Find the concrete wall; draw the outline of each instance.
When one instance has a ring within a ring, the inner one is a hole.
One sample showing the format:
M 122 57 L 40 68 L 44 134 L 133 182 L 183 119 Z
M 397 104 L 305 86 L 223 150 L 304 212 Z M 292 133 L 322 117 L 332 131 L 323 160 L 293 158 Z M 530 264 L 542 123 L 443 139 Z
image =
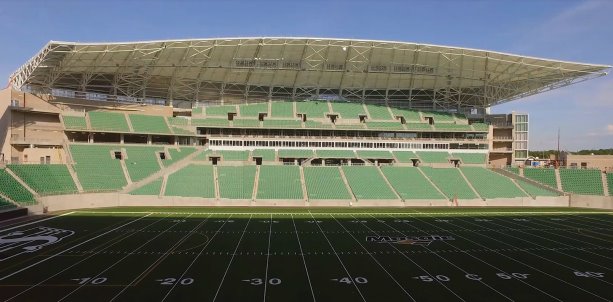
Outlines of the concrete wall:
M 570 200 L 570 207 L 576 207 L 593 208 L 613 210 L 613 196 L 601 196 L 579 195 L 571 195 Z
M 163 196 L 164 197 L 132 195 L 120 193 L 90 193 L 87 194 L 63 195 L 40 197 L 41 204 L 29 208 L 32 213 L 40 213 L 46 206 L 49 212 L 85 208 L 97 208 L 129 206 L 168 207 L 180 207 L 184 206 L 197 207 L 202 206 L 206 207 L 227 206 L 274 207 L 361 207 L 408 207 L 455 206 L 448 200 L 408 200 L 404 202 L 397 200 L 361 200 L 355 203 L 348 200 L 315 200 L 308 202 L 301 200 L 234 200 Z M 569 207 L 569 200 L 567 196 L 554 197 L 522 198 L 489 199 L 485 201 L 479 199 L 469 200 L 459 200 L 458 205 L 462 207 L 492 206 L 497 207 Z M 613 209 L 613 197 L 581 196 L 573 196 L 574 200 L 571 206 L 580 207 L 587 207 Z

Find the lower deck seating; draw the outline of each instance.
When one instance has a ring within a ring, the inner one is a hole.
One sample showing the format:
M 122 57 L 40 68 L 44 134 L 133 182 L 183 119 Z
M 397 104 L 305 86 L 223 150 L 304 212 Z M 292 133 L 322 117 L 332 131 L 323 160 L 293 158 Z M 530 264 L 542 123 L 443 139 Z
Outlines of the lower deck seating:
M 597 169 L 559 169 L 563 191 L 577 194 L 592 195 L 604 195 L 604 190 L 601 175 L 601 171 Z
M 370 150 L 360 150 L 356 152 L 358 156 L 359 157 L 365 159 L 391 159 L 393 158 L 392 154 L 388 151 Z
M 9 165 L 9 168 L 31 188 L 39 194 L 42 195 L 69 194 L 78 192 L 76 186 L 66 166 L 62 164 L 29 164 L 27 165 Z
M 300 173 L 300 168 L 297 166 L 261 166 L 260 169 L 257 195 L 257 199 L 303 199 L 302 187 Z
M 518 175 L 520 174 L 519 172 L 519 168 L 517 167 L 511 167 L 507 166 L 509 167 L 504 168 L 508 171 Z
M 470 182 L 480 196 L 487 199 L 494 198 L 503 198 L 526 197 L 526 196 L 515 184 L 511 179 L 502 175 L 484 168 L 478 167 L 464 167 L 460 170 Z
M 542 168 L 524 168 L 524 177 L 528 178 L 549 186 L 553 188 L 557 188 L 557 183 L 554 169 Z
M 463 164 L 485 164 L 487 155 L 484 153 L 453 153 L 452 156 L 454 158 L 460 159 Z
M 299 149 L 280 149 L 279 151 L 278 149 L 278 154 L 279 158 L 310 158 L 314 156 L 314 154 L 313 150 Z
M 163 180 L 161 178 L 156 180 L 152 182 L 134 190 L 129 193 L 132 195 L 159 195 L 162 187 Z
M 531 196 L 535 197 L 540 196 L 558 196 L 559 194 L 550 190 L 545 189 L 531 184 L 523 180 L 519 179 L 520 180 L 516 180 L 517 184 L 525 191 Z
M 305 183 L 309 199 L 338 200 L 351 199 L 351 196 L 347 190 L 338 167 L 304 167 L 304 173 Z
M 126 146 L 125 149 L 127 154 L 126 155 L 125 164 L 131 179 L 134 182 L 139 181 L 160 170 L 160 166 L 158 160 L 159 153 L 163 151 L 163 149 L 159 147 L 144 147 Z
M 239 108 L 241 118 L 242 117 L 258 117 L 260 113 L 268 113 L 268 102 L 263 103 L 247 104 L 242 104 L 238 106 Z
M 433 151 L 417 151 L 416 153 L 419 157 L 421 162 L 424 163 L 449 163 L 449 158 L 448 160 L 449 155 L 447 152 Z
M 425 173 L 436 186 L 450 198 L 456 197 L 459 199 L 473 199 L 478 198 L 461 175 L 458 169 L 454 168 L 441 168 L 421 167 L 420 169 Z
M 356 157 L 355 153 L 351 150 L 318 150 L 316 151 L 316 155 L 317 157 L 326 158 L 356 158 Z
M 171 134 L 170 130 L 163 116 L 156 116 L 136 114 L 130 114 L 129 116 L 132 127 L 135 132 L 146 133 L 154 133 Z
M 275 161 L 276 159 L 276 154 L 275 150 L 269 149 L 256 149 L 252 151 L 252 157 L 261 157 L 263 161 Z
M 249 151 L 241 150 L 218 150 L 220 151 L 215 151 L 215 154 L 221 156 L 222 160 L 225 161 L 247 161 L 249 158 Z
M 254 187 L 254 183 L 256 171 L 256 166 L 217 166 L 217 174 L 220 194 L 220 198 L 237 199 L 251 199 Z
M 127 184 L 121 165 L 120 160 L 114 159 L 112 151 L 120 151 L 121 148 L 117 146 L 97 145 L 71 145 L 70 148 L 73 160 L 75 162 L 73 167 L 82 186 L 85 191 L 94 191 L 117 190 L 121 188 Z
M 168 176 L 164 195 L 167 196 L 197 197 L 206 198 L 215 198 L 215 190 L 213 166 L 205 165 L 196 165 L 192 164 L 183 168 L 176 172 Z
M 395 190 L 403 199 L 445 199 L 445 197 L 421 174 L 417 168 L 411 167 L 398 167 L 386 166 L 381 168 L 382 172 Z
M 412 151 L 394 151 L 393 153 L 397 160 L 401 163 L 411 163 L 413 162 L 412 159 L 416 159 L 418 158 L 416 154 Z
M 170 148 L 168 149 L 168 153 L 166 159 L 161 162 L 166 166 L 172 165 L 174 163 L 183 159 L 196 151 L 196 148 L 192 147 L 181 147 L 178 149 Z
M 16 205 L 15 205 L 9 201 L 1 197 L 0 198 L 0 212 L 8 209 L 12 209 L 16 207 Z
M 613 196 L 613 173 L 607 173 L 607 180 L 608 190 L 609 196 Z
M 81 116 L 63 116 L 63 120 L 65 128 L 67 129 L 74 130 L 87 129 L 87 125 L 85 117 Z
M 91 111 L 88 115 L 90 122 L 91 127 L 93 130 L 110 131 L 127 132 L 131 132 L 124 114 L 122 113 L 113 112 Z
M 4 169 L 0 169 L 0 193 L 18 203 L 21 205 L 31 205 L 36 203 L 34 196 L 14 178 Z
M 379 199 L 383 200 L 388 199 L 397 199 L 397 197 L 388 185 L 385 180 L 379 172 L 378 167 L 370 166 L 344 166 L 342 168 L 348 182 L 355 196 L 358 200 L 365 199 Z

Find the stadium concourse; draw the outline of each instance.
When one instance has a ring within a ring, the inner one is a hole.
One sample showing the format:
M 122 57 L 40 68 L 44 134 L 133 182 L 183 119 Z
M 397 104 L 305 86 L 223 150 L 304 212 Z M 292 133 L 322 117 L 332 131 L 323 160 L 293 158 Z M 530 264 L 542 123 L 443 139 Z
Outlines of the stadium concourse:
M 0 254 L 0 301 L 133 301 L 137 300 L 280 301 L 334 301 L 428 300 L 493 301 L 505 300 L 612 301 L 611 234 L 613 201 L 613 174 L 595 169 L 527 168 L 529 121 L 527 113 L 489 114 L 491 106 L 605 75 L 609 66 L 542 59 L 483 50 L 401 42 L 371 40 L 265 37 L 110 43 L 50 42 L 11 76 L 9 87 L 0 91 L 0 221 Z

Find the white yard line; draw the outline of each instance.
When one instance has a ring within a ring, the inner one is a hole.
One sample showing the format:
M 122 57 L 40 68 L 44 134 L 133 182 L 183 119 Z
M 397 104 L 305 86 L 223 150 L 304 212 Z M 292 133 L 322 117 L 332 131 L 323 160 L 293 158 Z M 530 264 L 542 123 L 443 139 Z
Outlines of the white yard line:
M 478 245 L 501 256 L 511 260 L 531 269 L 540 273 L 548 276 L 570 286 L 580 290 L 593 296 L 605 301 L 611 301 L 579 286 L 573 284 L 557 277 L 542 270 L 519 260 L 507 255 L 491 249 L 488 247 L 465 237 L 459 236 L 454 232 L 454 235 L 459 238 L 462 238 L 468 241 Z M 498 240 L 489 236 L 481 234 L 478 232 L 471 232 L 474 234 L 488 238 L 488 239 L 503 243 L 504 244 L 513 247 L 512 245 L 507 243 L 503 241 Z M 539 256 L 535 254 L 528 251 L 530 254 L 543 259 L 549 261 L 548 259 Z M 427 224 L 437 227 L 438 229 L 445 230 L 442 228 L 434 225 L 428 222 L 422 221 Z M 463 228 L 461 228 L 467 230 L 469 229 Z M 593 279 L 599 279 L 598 277 Z
M 324 237 L 332 250 L 334 254 L 337 258 L 344 270 L 347 275 L 352 281 L 355 280 L 351 275 L 340 257 L 337 253 L 330 241 L 323 231 L 321 227 L 320 228 L 319 223 L 314 223 L 319 229 L 321 233 Z M 366 302 L 366 300 L 362 293 L 355 282 L 352 282 L 352 283 L 356 289 L 363 301 Z M 313 215 L 311 214 L 312 219 L 316 222 L 317 221 Z
M 252 217 L 252 215 L 251 215 L 248 220 L 236 246 L 222 278 L 215 294 L 213 301 L 216 301 L 217 297 L 222 286 L 224 282 L 226 276 L 229 270 L 237 251 L 239 247 L 243 237 Z
M 315 302 L 316 300 L 313 288 L 308 271 L 308 270 L 301 243 L 295 223 L 293 216 L 294 215 L 291 215 L 292 221 L 295 231 L 297 240 L 299 245 L 300 253 L 302 259 L 306 274 L 309 285 L 313 300 Z
M 135 222 L 146 217 L 150 216 L 152 214 L 148 214 L 137 219 L 132 220 L 129 222 L 106 232 L 89 239 L 73 246 L 48 257 L 28 266 L 21 269 L 13 272 L 0 278 L 0 281 L 4 280 L 19 273 L 20 273 L 37 265 L 43 263 L 60 255 L 64 253 L 74 249 L 84 244 L 101 237 Z
M 70 212 L 59 215 L 33 221 L 15 226 L 4 229 L 1 229 L 0 232 L 3 232 L 18 228 L 34 224 L 50 220 L 69 215 L 75 213 L 74 211 L 72 212 Z
M 215 233 L 207 242 L 199 252 L 197 256 L 193 259 L 186 269 L 183 272 L 178 280 L 183 280 L 183 279 L 188 271 L 190 270 L 193 265 L 200 257 L 204 251 L 212 241 L 219 233 L 220 231 L 226 223 L 231 217 L 232 216 L 228 216 L 228 217 Z M 167 298 L 179 283 L 180 282 L 175 282 L 173 285 L 163 298 L 162 297 L 162 302 L 166 300 Z
M 270 254 L 270 250 L 272 230 L 272 217 L 273 215 L 271 213 L 270 218 L 269 234 L 268 239 L 268 246 L 267 250 L 266 265 L 265 276 L 263 301 L 266 301 L 266 297 L 268 280 L 269 262 Z
M 9 301 L 19 296 L 36 287 L 54 277 L 62 273 L 83 262 L 97 255 L 111 247 L 138 233 L 139 232 L 146 229 L 162 220 L 167 217 L 159 219 L 148 225 L 143 227 L 137 231 L 130 233 L 125 233 L 129 235 L 126 236 L 117 241 L 113 242 L 112 244 L 108 245 L 84 258 L 73 264 L 63 268 L 62 270 L 31 286 L 27 289 L 8 299 L 5 301 Z
M 499 268 L 480 258 L 458 248 L 450 242 L 446 241 L 440 241 L 452 247 L 462 253 L 490 267 L 495 269 L 500 272 L 509 273 L 504 270 Z M 513 277 L 516 280 L 548 296 L 557 301 L 563 301 L 542 290 L 519 278 Z M 385 222 L 380 222 L 392 229 L 404 235 L 404 233 L 391 226 Z M 419 228 L 413 225 L 406 223 L 402 224 L 409 225 L 420 232 L 424 231 Z M 393 218 L 396 219 L 396 217 L 388 215 Z M 436 253 L 435 253 L 437 256 L 442 257 Z M 439 228 L 441 231 L 445 229 Z M 507 274 L 511 276 L 513 274 Z M 425 248 L 429 250 L 431 249 Z M 463 269 L 460 270 L 464 271 Z M 467 272 L 464 273 L 467 274 Z
M 370 253 L 352 233 L 348 232 L 347 228 L 341 223 L 332 215 L 330 216 L 345 230 L 346 234 L 349 234 L 358 244 L 372 259 L 394 282 L 397 286 L 401 288 L 404 293 L 413 301 L 416 301 L 414 297 L 410 294 L 388 270 Z
M 165 229 L 164 232 L 160 232 L 155 236 L 151 238 L 133 250 L 134 253 L 139 250 L 162 235 L 176 226 L 180 223 L 175 221 L 175 224 Z M 92 279 L 99 278 L 102 274 L 106 272 L 120 263 L 124 260 L 132 255 L 132 253 L 129 253 L 104 269 L 91 278 Z M 88 283 L 84 283 L 79 286 L 59 299 L 58 302 L 62 301 L 67 298 L 80 289 Z M 188 216 L 189 217 L 192 215 Z
M 365 211 L 363 212 L 325 212 L 315 213 L 315 214 L 338 215 L 336 216 L 345 215 L 402 215 L 409 216 L 416 215 L 420 216 L 459 215 L 464 215 L 468 214 L 477 215 L 501 215 L 510 214 L 561 214 L 568 215 L 599 214 L 605 214 L 612 215 L 613 211 L 587 211 L 583 212 L 571 211 L 505 211 L 499 212 L 495 211 L 475 212 L 468 211 L 464 212 L 369 212 Z M 311 215 L 311 212 L 209 212 L 205 210 L 207 209 L 203 207 L 203 211 L 195 212 L 183 212 L 151 211 L 76 211 L 70 213 L 97 214 L 142 214 L 146 213 L 153 214 L 181 214 L 204 215 L 214 214 L 215 215 L 257 215 L 262 214 L 285 215 Z

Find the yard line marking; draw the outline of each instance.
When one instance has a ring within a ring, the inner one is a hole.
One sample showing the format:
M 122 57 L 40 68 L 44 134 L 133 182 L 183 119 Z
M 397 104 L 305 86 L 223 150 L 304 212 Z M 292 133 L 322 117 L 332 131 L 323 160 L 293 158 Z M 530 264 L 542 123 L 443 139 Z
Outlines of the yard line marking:
M 587 263 L 606 269 L 606 270 L 613 271 L 613 269 L 609 267 L 594 263 L 588 260 L 583 259 L 579 257 L 574 256 L 561 251 L 557 249 L 552 250 L 552 251 L 578 260 Z M 547 248 L 539 243 L 506 233 L 499 231 L 494 231 L 503 235 L 517 239 L 542 248 Z M 568 244 L 552 239 L 551 239 L 531 233 L 527 233 L 536 237 L 556 243 L 567 246 L 573 247 L 572 245 Z M 584 250 L 587 252 L 599 256 L 609 259 L 613 259 L 613 258 L 608 257 L 588 250 Z M 492 222 L 487 222 L 485 223 L 493 224 L 499 227 L 503 227 L 502 225 Z M 517 230 L 522 233 L 526 233 L 528 232 Z M 594 245 L 598 247 L 602 247 L 603 246 Z M 613 284 L 606 282 L 609 284 L 613 285 Z M 590 243 L 588 244 L 595 245 Z
M 183 272 L 178 280 L 182 280 L 186 274 L 191 268 L 193 265 L 200 257 L 204 251 L 212 241 L 220 232 L 220 231 L 226 223 L 231 217 L 229 215 L 225 222 L 221 225 L 215 233 L 207 242 L 188 266 Z M 179 283 L 175 282 L 168 292 L 166 294 L 162 299 L 162 302 L 166 300 L 166 299 L 174 289 Z
M 331 216 L 353 239 L 354 239 L 363 250 L 367 252 L 367 253 L 384 272 L 393 280 L 412 301 L 416 301 L 414 297 L 404 288 L 382 264 L 366 249 L 358 239 L 356 239 L 354 235 L 348 232 L 347 232 L 347 228 L 341 223 L 332 214 Z M 363 223 L 359 223 L 362 224 L 363 226 Z
M 264 292 L 263 301 L 266 301 L 266 297 L 268 280 L 269 261 L 270 255 L 270 247 L 272 231 L 272 215 L 271 213 L 270 218 L 269 233 L 268 240 L 268 244 L 266 262 L 266 268 L 265 273 Z
M 391 243 L 387 243 L 390 247 L 394 248 L 401 255 L 427 274 L 430 275 L 435 275 L 433 274 L 432 274 L 427 270 L 412 259 Z M 434 278 L 436 282 L 442 286 L 455 296 L 461 301 L 465 301 L 465 300 L 439 280 L 435 278 Z M 378 233 L 374 231 L 364 224 L 362 224 L 365 228 L 369 229 L 369 230 L 377 235 L 379 235 Z M 375 216 L 370 215 L 373 217 Z
M 609 231 L 612 227 L 610 226 L 606 228 L 596 226 L 596 225 L 585 224 L 586 221 L 578 222 L 574 220 L 568 220 L 564 222 L 567 224 L 562 224 L 562 223 L 549 220 L 544 220 L 543 222 L 547 224 L 552 224 L 561 225 L 566 228 L 557 228 L 557 230 L 566 231 L 574 231 L 578 229 L 587 231 L 591 232 L 607 237 L 613 237 L 613 234 L 608 234 L 600 231 L 606 230 Z M 610 243 L 610 241 L 600 238 L 592 236 L 585 234 L 581 235 Z M 576 225 L 582 226 L 582 228 L 570 228 L 570 225 L 567 223 L 572 223 Z M 541 227 L 539 230 L 543 230 Z M 543 220 L 536 220 L 541 221 Z
M 104 273 L 123 261 L 124 260 L 130 256 L 130 254 L 129 253 L 112 264 L 108 266 L 103 270 L 99 272 L 99 273 L 92 277 L 92 279 L 95 279 L 99 277 Z M 160 232 L 155 236 L 151 238 L 144 243 L 137 247 L 134 251 L 137 251 L 160 236 L 167 232 Z M 82 287 L 86 285 L 87 284 L 83 284 L 81 285 L 58 300 L 58 302 L 62 301 L 70 296 L 75 292 L 82 288 Z M 168 231 L 175 227 L 175 226 L 179 224 L 179 222 L 174 222 L 176 223 L 165 230 Z
M 460 251 L 468 256 L 481 262 L 488 266 L 493 268 L 501 272 L 507 273 L 506 271 L 499 268 L 482 259 L 471 254 L 465 250 L 463 251 L 458 249 L 455 245 L 448 241 L 440 241 L 454 248 L 455 249 Z M 514 280 L 516 280 L 554 299 L 558 301 L 562 301 L 561 299 L 557 298 L 535 286 L 534 286 L 527 282 L 521 279 L 517 278 L 513 276 Z M 424 231 L 412 224 L 410 226 L 417 230 Z M 440 257 L 436 252 L 432 252 L 435 254 Z M 393 218 L 396 219 L 394 216 L 388 215 Z M 388 223 L 381 222 L 386 225 Z M 439 229 L 444 230 L 440 226 Z M 462 271 L 466 273 L 463 269 Z M 388 226 L 392 228 L 392 226 Z M 403 232 L 397 231 L 401 233 Z M 408 224 L 409 223 L 403 223 Z M 478 280 L 481 281 L 483 280 Z
M 528 264 L 514 258 L 505 254 L 495 251 L 484 245 L 474 241 L 465 237 L 459 236 L 454 231 L 454 235 L 458 237 L 458 238 L 462 238 L 473 243 L 504 257 L 520 264 L 531 269 L 541 273 L 559 281 L 596 297 L 606 301 L 611 301 L 598 295 L 592 292 L 582 288 L 548 273 Z M 506 245 L 513 246 L 507 243 L 477 232 L 473 233 L 485 237 L 491 240 L 504 243 Z M 444 229 L 436 226 L 426 221 L 420 220 L 425 223 L 436 227 L 444 231 Z M 532 255 L 536 254 L 531 253 Z
M 215 294 L 213 301 L 216 301 L 218 295 L 221 288 L 223 284 L 228 271 L 232 263 L 237 251 L 240 244 L 247 228 L 250 222 L 253 215 L 251 215 L 242 232 L 238 242 L 235 248 L 229 263 L 226 269 Z
M 138 232 L 131 232 L 133 233 L 128 233 L 128 235 L 116 241 L 109 245 L 105 246 L 100 250 L 94 253 L 93 253 L 86 257 L 71 265 L 66 267 L 60 271 L 49 277 L 41 281 L 36 284 L 32 285 L 27 289 L 21 292 L 5 301 L 11 300 L 32 289 L 38 286 L 52 278 L 60 274 L 81 263 L 91 258 L 96 255 L 103 253 L 109 248 L 115 245 L 136 234 Z M 167 217 L 163 217 L 140 229 L 143 230 L 157 223 Z M 124 232 L 116 237 L 100 245 L 101 246 L 108 243 L 113 241 L 114 239 L 119 237 L 125 234 Z M 41 285 L 43 286 L 54 286 L 56 285 Z M 74 283 L 69 286 L 76 286 Z M 108 284 L 104 286 L 109 286 Z
M 351 275 L 348 270 L 344 264 L 328 238 L 323 231 L 319 223 L 314 223 L 319 229 L 321 234 L 322 234 L 328 243 L 330 247 L 339 261 L 345 272 L 350 279 L 351 280 L 355 280 Z M 357 291 L 364 302 L 366 302 L 366 301 L 363 295 L 357 285 L 356 282 L 352 282 Z M 309 212 L 313 220 L 316 220 L 312 213 Z
M 436 216 L 463 215 L 467 214 L 480 215 L 498 215 L 525 214 L 529 215 L 542 214 L 578 215 L 591 214 L 613 214 L 613 211 L 536 211 L 490 211 L 478 211 L 474 212 L 468 211 L 463 212 L 399 212 L 327 212 L 315 213 L 315 214 L 338 215 L 395 215 L 402 214 L 408 216 Z M 209 212 L 205 211 L 199 212 L 178 212 L 156 211 L 76 211 L 73 213 L 96 214 L 142 214 L 146 213 L 155 214 L 178 214 L 182 215 L 186 214 L 201 215 L 211 214 L 216 215 L 249 215 L 260 214 L 262 213 L 244 212 Z M 291 214 L 296 215 L 313 215 L 309 212 L 267 212 L 264 214 L 285 215 Z
M 179 246 L 189 238 L 189 236 L 193 234 L 195 230 L 199 228 L 207 221 L 210 215 L 194 227 L 191 231 L 187 232 L 184 236 L 166 251 L 148 267 L 143 271 L 135 278 L 125 287 L 112 298 L 109 301 L 113 301 L 129 288 L 129 287 L 138 284 L 146 276 L 152 271 L 161 263 Z M 187 219 L 193 215 L 190 215 L 184 219 Z
M 135 222 L 151 215 L 152 214 L 148 214 L 137 219 L 132 220 L 129 222 L 113 229 L 82 242 L 62 251 L 55 254 L 39 261 L 35 263 L 21 269 L 13 272 L 0 278 L 0 281 L 4 280 L 19 273 L 56 257 L 64 253 L 74 249 L 86 243 L 96 239 L 103 236 L 116 230 L 124 227 Z
M 0 232 L 3 232 L 8 231 L 13 229 L 22 227 L 50 220 L 69 215 L 75 213 L 74 211 L 72 212 L 70 212 L 55 216 L 53 216 L 46 218 L 38 220 L 33 221 L 19 225 L 4 229 L 0 230 Z
M 539 230 L 556 236 L 565 238 L 580 242 L 592 246 L 600 248 L 604 248 L 606 247 L 590 242 L 581 240 L 581 239 L 560 234 L 551 232 L 541 227 Z M 573 245 L 569 244 L 553 239 L 545 237 L 531 233 L 529 234 L 540 238 L 567 246 L 574 247 Z M 544 221 L 544 223 L 540 223 L 536 221 L 530 221 L 529 224 L 533 224 L 546 227 L 552 224 L 560 225 L 560 223 L 552 221 Z M 585 250 L 588 252 L 601 257 L 612 260 L 613 258 L 593 252 Z M 587 235 L 583 235 L 585 236 L 609 243 L 610 241 L 600 238 Z M 523 233 L 528 233 L 521 230 L 517 230 Z M 518 224 L 514 222 L 508 221 L 513 224 Z M 610 270 L 612 268 L 605 267 Z
M 295 231 L 299 246 L 301 257 L 302 258 L 306 274 L 313 300 L 315 302 L 316 300 L 313 288 L 311 282 L 310 277 L 306 263 L 306 262 L 300 239 L 298 233 L 293 215 L 291 215 L 292 221 Z

